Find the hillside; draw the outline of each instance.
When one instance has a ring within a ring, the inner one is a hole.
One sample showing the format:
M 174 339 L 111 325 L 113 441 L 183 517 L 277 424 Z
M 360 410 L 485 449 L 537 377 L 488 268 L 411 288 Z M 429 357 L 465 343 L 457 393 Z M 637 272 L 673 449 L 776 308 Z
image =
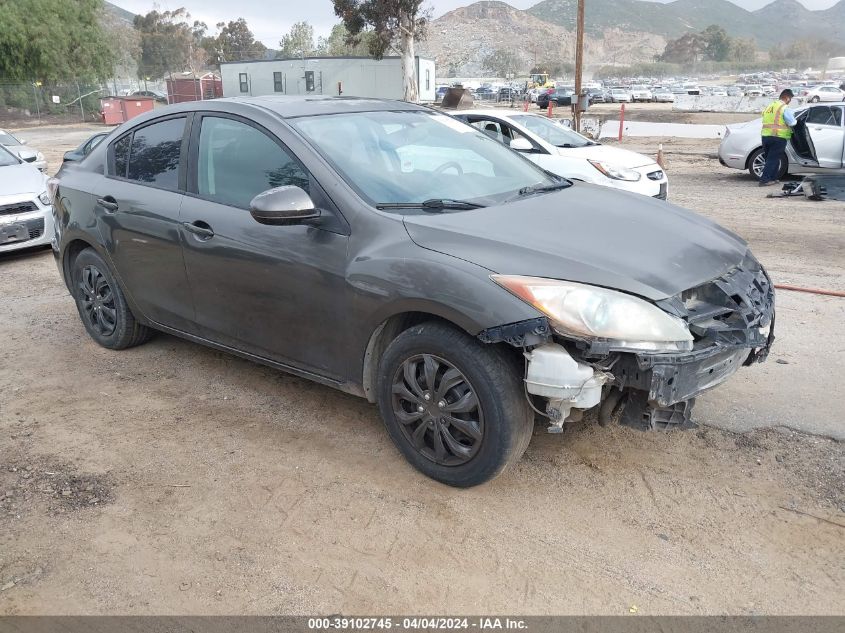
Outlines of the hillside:
M 586 26 L 588 32 L 600 33 L 605 29 L 615 27 L 646 32 L 669 38 L 679 37 L 687 32 L 701 30 L 712 24 L 718 24 L 734 36 L 755 38 L 759 46 L 766 49 L 785 40 L 812 37 L 821 37 L 840 41 L 845 30 L 845 0 L 824 11 L 811 11 L 795 0 L 775 0 L 772 4 L 754 12 L 749 12 L 726 0 L 676 0 L 667 4 L 661 4 L 639 0 L 590 0 L 586 6 Z M 574 28 L 577 0 L 543 0 L 526 11 L 543 20 L 569 28 Z
M 129 23 L 133 23 L 135 15 L 129 11 L 122 8 L 106 0 L 104 0 L 104 6 L 105 10 L 110 12 L 120 19 Z
M 519 10 L 503 2 L 487 0 L 456 9 L 431 22 L 426 39 L 418 44 L 419 55 L 435 58 L 440 73 L 455 76 L 477 76 L 482 74 L 482 59 L 496 49 L 508 50 L 518 55 L 522 62 L 522 70 L 526 71 L 536 63 L 545 64 L 555 60 L 574 61 L 575 29 L 542 20 L 528 12 Z M 661 36 L 628 29 L 606 27 L 600 30 L 593 30 L 585 40 L 585 62 L 590 65 L 596 64 L 649 61 L 665 47 L 665 39 Z

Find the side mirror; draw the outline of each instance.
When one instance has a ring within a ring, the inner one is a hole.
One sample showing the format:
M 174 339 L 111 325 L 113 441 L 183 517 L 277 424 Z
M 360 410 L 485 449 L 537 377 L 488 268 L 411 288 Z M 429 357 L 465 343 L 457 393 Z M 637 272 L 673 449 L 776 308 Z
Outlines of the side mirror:
M 67 151 L 63 156 L 63 162 L 75 161 L 76 160 L 76 156 L 74 152 L 72 151 Z
M 510 148 L 517 151 L 530 152 L 534 150 L 533 145 L 526 139 L 522 137 L 510 140 Z
M 20 139 L 17 139 L 20 144 L 25 145 L 27 144 L 27 140 L 18 138 Z
M 319 209 L 316 209 L 313 202 L 307 193 L 299 187 L 293 186 L 282 186 L 262 192 L 253 198 L 250 204 L 250 213 L 258 223 L 270 225 L 281 225 L 302 224 L 320 217 L 321 213 Z

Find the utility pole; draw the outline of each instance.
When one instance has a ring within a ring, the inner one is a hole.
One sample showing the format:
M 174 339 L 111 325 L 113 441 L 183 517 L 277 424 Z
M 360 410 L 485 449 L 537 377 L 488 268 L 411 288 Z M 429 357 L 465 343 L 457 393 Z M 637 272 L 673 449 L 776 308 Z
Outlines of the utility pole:
M 579 108 L 579 104 L 582 87 L 583 55 L 584 39 L 585 9 L 585 0 L 578 0 L 577 15 L 575 78 L 575 96 L 574 119 L 575 131 L 580 132 L 580 125 L 581 113 Z

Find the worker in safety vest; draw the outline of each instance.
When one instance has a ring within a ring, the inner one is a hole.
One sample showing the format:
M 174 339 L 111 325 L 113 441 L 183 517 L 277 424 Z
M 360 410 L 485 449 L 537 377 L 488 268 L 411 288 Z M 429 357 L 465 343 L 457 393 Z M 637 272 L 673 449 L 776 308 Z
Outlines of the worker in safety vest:
M 781 92 L 779 99 L 771 104 L 763 111 L 762 144 L 765 160 L 765 164 L 760 181 L 760 186 L 768 186 L 777 184 L 778 173 L 781 160 L 787 161 L 785 152 L 787 143 L 793 133 L 792 127 L 797 123 L 793 111 L 787 107 L 795 94 L 787 88 Z

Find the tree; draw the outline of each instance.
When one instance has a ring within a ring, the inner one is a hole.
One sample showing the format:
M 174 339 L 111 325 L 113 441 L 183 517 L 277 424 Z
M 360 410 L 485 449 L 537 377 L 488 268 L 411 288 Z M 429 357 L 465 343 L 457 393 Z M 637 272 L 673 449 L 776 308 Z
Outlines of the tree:
M 348 42 L 353 45 L 362 41 L 362 33 L 369 32 L 368 50 L 375 59 L 382 59 L 388 50 L 395 50 L 401 58 L 403 77 L 403 94 L 406 101 L 417 102 L 418 96 L 415 55 L 415 40 L 423 37 L 429 14 L 421 9 L 424 0 L 332 0 L 335 14 L 340 17 L 349 33 Z
M 755 61 L 757 54 L 757 48 L 755 40 L 752 38 L 735 38 L 732 44 L 730 56 L 730 60 L 733 61 L 744 62 Z
M 711 61 L 725 61 L 729 59 L 733 43 L 733 39 L 728 35 L 724 28 L 716 25 L 710 25 L 700 33 L 705 43 L 704 48 L 705 58 Z
M 203 38 L 202 45 L 212 62 L 216 64 L 226 61 L 235 61 L 263 59 L 268 47 L 255 39 L 244 18 L 239 18 L 228 23 L 220 22 L 216 26 L 219 32 L 216 36 Z
M 369 38 L 372 36 L 370 31 L 362 31 L 358 43 L 349 43 L 349 33 L 343 23 L 335 24 L 329 36 L 318 38 L 317 53 L 321 55 L 334 56 L 367 56 L 369 53 Z
M 120 18 L 110 11 L 104 11 L 100 18 L 106 41 L 111 51 L 115 73 L 119 76 L 136 75 L 138 71 L 138 62 L 141 53 L 140 44 L 140 37 L 138 33 L 128 21 Z
M 13 81 L 39 81 L 45 83 L 67 78 L 90 79 L 105 79 L 113 73 L 114 56 L 110 41 L 99 19 L 104 10 L 102 0 L 78 0 L 71 2 L 64 0 L 0 0 L 0 78 Z
M 482 58 L 482 67 L 484 71 L 490 73 L 495 76 L 504 78 L 511 74 L 515 74 L 519 69 L 520 63 L 520 59 L 518 55 L 510 50 L 502 49 L 496 49 Z
M 200 21 L 190 22 L 190 15 L 183 7 L 172 11 L 159 12 L 154 10 L 142 16 L 137 14 L 134 19 L 134 25 L 140 36 L 141 55 L 139 62 L 139 77 L 163 78 L 168 72 L 188 68 L 195 72 L 205 65 L 207 54 L 201 45 L 208 27 Z
M 693 63 L 699 61 L 702 57 L 707 44 L 699 33 L 687 33 L 679 38 L 668 41 L 664 50 L 663 54 L 659 56 L 659 61 L 672 63 L 685 64 Z
M 282 36 L 280 43 L 280 50 L 276 58 L 297 58 L 311 55 L 315 52 L 314 35 L 314 31 L 312 26 L 306 22 L 302 21 L 294 24 L 291 28 L 289 34 Z

